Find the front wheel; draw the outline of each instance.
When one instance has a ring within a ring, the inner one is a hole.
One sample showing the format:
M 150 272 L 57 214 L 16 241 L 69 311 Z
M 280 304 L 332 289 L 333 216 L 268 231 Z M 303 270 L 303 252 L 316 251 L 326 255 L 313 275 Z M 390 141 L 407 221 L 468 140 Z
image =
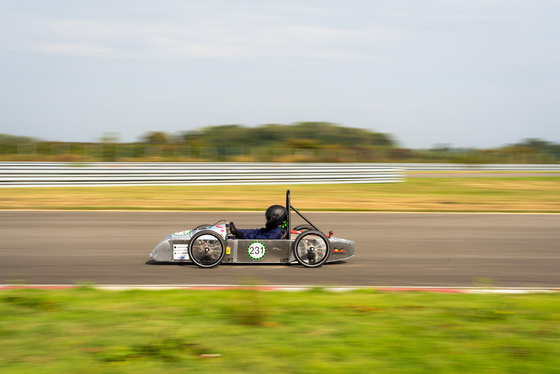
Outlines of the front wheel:
M 301 234 L 295 239 L 293 247 L 293 252 L 297 262 L 306 267 L 318 267 L 327 261 L 331 250 L 330 240 L 321 232 L 312 230 L 310 230 Z
M 225 243 L 222 237 L 214 231 L 208 230 L 203 230 L 193 236 L 189 244 L 188 251 L 191 261 L 200 267 L 207 268 L 213 267 L 221 263 L 225 255 Z

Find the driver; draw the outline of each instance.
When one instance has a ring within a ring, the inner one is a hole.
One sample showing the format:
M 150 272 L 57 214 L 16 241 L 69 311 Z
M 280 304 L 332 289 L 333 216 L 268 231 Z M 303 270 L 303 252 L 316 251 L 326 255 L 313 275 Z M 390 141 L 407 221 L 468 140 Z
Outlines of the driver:
M 265 227 L 257 229 L 237 229 L 232 221 L 230 222 L 229 227 L 232 234 L 239 239 L 282 239 L 286 233 L 286 223 L 288 219 L 288 213 L 285 207 L 278 205 L 273 205 L 268 208 L 265 213 L 266 221 Z

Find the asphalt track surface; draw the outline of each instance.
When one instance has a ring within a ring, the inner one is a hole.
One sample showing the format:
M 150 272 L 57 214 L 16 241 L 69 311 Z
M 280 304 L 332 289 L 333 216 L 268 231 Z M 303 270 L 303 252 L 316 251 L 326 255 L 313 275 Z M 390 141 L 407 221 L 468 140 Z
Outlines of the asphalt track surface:
M 346 261 L 311 269 L 295 265 L 223 265 L 209 269 L 202 269 L 190 264 L 149 264 L 149 254 L 154 246 L 168 234 L 223 219 L 234 220 L 239 228 L 260 227 L 264 220 L 263 213 L 247 212 L 124 212 L 0 211 L 0 283 L 9 284 L 21 283 L 51 285 L 94 283 L 100 285 L 235 285 L 253 283 L 265 286 L 281 285 L 430 287 L 560 287 L 560 214 L 472 214 L 424 213 L 306 213 L 307 217 L 324 231 L 334 230 L 336 236 L 356 240 L 356 256 Z

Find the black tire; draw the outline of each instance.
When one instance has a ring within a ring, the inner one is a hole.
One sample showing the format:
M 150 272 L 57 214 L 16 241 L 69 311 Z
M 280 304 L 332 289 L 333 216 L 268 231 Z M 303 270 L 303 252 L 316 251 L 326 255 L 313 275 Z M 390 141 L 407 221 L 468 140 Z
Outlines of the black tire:
M 216 232 L 209 230 L 204 230 L 195 234 L 189 243 L 188 251 L 190 260 L 201 268 L 211 268 L 221 263 L 225 255 L 225 243 L 222 237 Z
M 313 230 L 315 229 L 311 226 L 306 224 L 302 224 L 297 226 L 296 227 L 292 229 L 295 230 L 300 231 L 305 230 Z
M 331 251 L 331 245 L 329 240 L 322 232 L 311 230 L 298 235 L 293 244 L 293 250 L 294 256 L 298 263 L 306 267 L 319 267 L 327 261 Z

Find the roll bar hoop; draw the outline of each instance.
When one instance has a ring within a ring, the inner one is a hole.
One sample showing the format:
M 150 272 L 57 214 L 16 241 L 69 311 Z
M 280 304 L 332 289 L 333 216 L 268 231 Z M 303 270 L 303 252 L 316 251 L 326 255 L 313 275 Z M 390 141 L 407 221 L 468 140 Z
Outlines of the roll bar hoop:
M 295 211 L 300 217 L 306 221 L 309 225 L 313 227 L 314 230 L 321 232 L 318 228 L 301 213 L 295 208 L 291 205 L 290 190 L 287 190 L 286 195 L 286 208 L 288 212 L 288 219 L 287 232 L 290 233 L 291 231 L 291 210 Z

